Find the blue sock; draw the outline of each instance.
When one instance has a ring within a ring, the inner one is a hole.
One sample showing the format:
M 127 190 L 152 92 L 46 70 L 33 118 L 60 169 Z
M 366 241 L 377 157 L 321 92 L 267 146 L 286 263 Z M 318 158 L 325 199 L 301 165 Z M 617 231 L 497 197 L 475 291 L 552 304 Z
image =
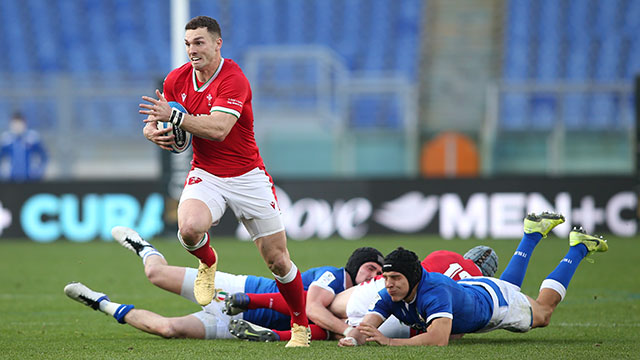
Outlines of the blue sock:
M 566 256 L 562 259 L 557 267 L 548 275 L 547 279 L 552 279 L 562 284 L 567 289 L 570 281 L 582 259 L 586 256 L 588 252 L 587 247 L 583 244 L 579 244 L 575 246 L 571 246 Z
M 124 318 L 129 311 L 131 311 L 134 307 L 134 305 L 129 305 L 123 304 L 118 307 L 113 316 L 120 324 L 124 324 L 126 323 L 124 319 Z
M 531 255 L 535 247 L 542 238 L 542 234 L 536 233 L 527 234 L 525 233 L 519 245 L 507 266 L 501 275 L 500 279 L 516 285 L 516 286 L 521 288 Z

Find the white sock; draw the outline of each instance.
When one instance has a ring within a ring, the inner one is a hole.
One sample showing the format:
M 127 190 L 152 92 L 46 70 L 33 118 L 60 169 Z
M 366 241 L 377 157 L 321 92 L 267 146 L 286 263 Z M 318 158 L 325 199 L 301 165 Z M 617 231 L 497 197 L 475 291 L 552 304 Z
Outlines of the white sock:
M 203 237 L 196 245 L 192 246 L 185 243 L 179 231 L 178 230 L 177 236 L 180 242 L 185 249 L 189 251 L 193 251 L 198 249 L 205 245 L 207 243 L 208 239 L 208 233 L 205 232 L 204 236 Z
M 102 300 L 99 304 L 99 310 L 109 315 L 113 316 L 118 308 L 122 305 L 121 304 L 113 302 L 106 300 Z
M 294 280 L 297 274 L 298 270 L 297 266 L 291 261 L 291 265 L 292 265 L 290 270 L 286 275 L 282 277 L 272 273 L 276 280 L 278 280 L 280 283 L 285 284 L 290 282 Z
M 146 265 L 146 260 L 149 256 L 156 255 L 162 257 L 164 260 L 164 256 L 156 249 L 152 247 L 145 247 L 140 253 L 139 255 L 142 259 L 144 265 Z

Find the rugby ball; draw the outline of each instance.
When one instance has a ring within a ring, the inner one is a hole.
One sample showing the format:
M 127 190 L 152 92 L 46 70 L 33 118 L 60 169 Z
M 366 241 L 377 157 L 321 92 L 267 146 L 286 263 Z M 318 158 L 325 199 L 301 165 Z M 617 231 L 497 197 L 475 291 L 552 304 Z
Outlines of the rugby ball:
M 173 153 L 181 153 L 187 150 L 191 146 L 192 138 L 192 134 L 182 129 L 177 127 L 173 127 L 173 124 L 169 122 L 165 122 L 157 121 L 157 128 L 160 129 L 172 128 L 172 133 L 174 136 L 174 141 L 170 148 Z M 184 107 L 179 103 L 174 101 L 170 101 L 169 104 L 172 108 L 175 108 L 184 113 L 188 113 Z

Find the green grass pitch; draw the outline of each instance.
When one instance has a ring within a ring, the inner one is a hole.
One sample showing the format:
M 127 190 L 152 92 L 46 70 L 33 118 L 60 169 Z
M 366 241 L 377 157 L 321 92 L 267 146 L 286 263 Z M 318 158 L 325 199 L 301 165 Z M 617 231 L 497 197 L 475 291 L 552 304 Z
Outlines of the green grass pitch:
M 470 334 L 444 348 L 426 347 L 389 348 L 372 344 L 356 348 L 340 349 L 335 341 L 315 341 L 310 349 L 285 349 L 283 343 L 252 343 L 234 340 L 168 340 L 141 332 L 67 298 L 62 291 L 67 281 L 81 281 L 96 290 L 107 293 L 113 301 L 135 304 L 136 308 L 146 309 L 168 316 L 181 316 L 200 310 L 195 304 L 156 288 L 145 279 L 141 260 L 114 242 L 73 243 L 61 241 L 51 244 L 38 244 L 26 241 L 0 240 L 0 359 L 149 359 L 156 358 L 179 359 L 428 359 L 494 359 L 498 358 L 601 359 L 640 358 L 640 238 L 611 238 L 609 252 L 595 255 L 595 264 L 582 263 L 572 281 L 567 296 L 557 309 L 549 327 L 521 334 L 498 331 L 486 334 Z M 323 265 L 343 266 L 350 252 L 358 246 L 375 246 L 385 253 L 400 245 L 412 250 L 422 257 L 433 250 L 446 249 L 461 252 L 480 244 L 492 245 L 500 257 L 500 272 L 506 265 L 517 245 L 517 240 L 445 240 L 428 236 L 388 236 L 352 241 L 335 239 L 288 242 L 292 257 L 301 269 Z M 229 239 L 215 239 L 214 244 L 221 259 L 219 269 L 228 272 L 269 276 L 268 272 L 253 244 Z M 524 292 L 535 297 L 541 282 L 567 251 L 568 241 L 552 235 L 542 241 L 533 254 L 523 288 Z M 195 266 L 196 262 L 174 239 L 160 239 L 154 242 L 172 265 Z

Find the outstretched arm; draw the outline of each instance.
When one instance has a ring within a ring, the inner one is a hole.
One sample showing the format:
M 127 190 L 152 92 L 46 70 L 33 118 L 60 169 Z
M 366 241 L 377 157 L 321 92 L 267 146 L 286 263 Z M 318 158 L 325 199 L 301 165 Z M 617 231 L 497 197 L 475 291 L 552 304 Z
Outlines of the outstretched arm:
M 362 330 L 364 325 L 364 329 L 368 328 L 379 332 L 377 328 L 382 324 L 384 320 L 379 314 L 373 313 L 368 313 L 363 319 L 359 326 L 350 332 L 348 337 L 343 338 L 337 343 L 341 347 L 348 347 L 360 345 L 366 344 L 367 336 Z
M 382 345 L 397 346 L 416 346 L 429 345 L 444 346 L 448 345 L 449 339 L 451 333 L 452 321 L 450 318 L 437 318 L 431 322 L 426 332 L 407 339 L 393 339 L 385 337 L 377 328 L 363 322 L 358 328 L 361 332 L 367 336 L 366 341 L 374 341 Z

